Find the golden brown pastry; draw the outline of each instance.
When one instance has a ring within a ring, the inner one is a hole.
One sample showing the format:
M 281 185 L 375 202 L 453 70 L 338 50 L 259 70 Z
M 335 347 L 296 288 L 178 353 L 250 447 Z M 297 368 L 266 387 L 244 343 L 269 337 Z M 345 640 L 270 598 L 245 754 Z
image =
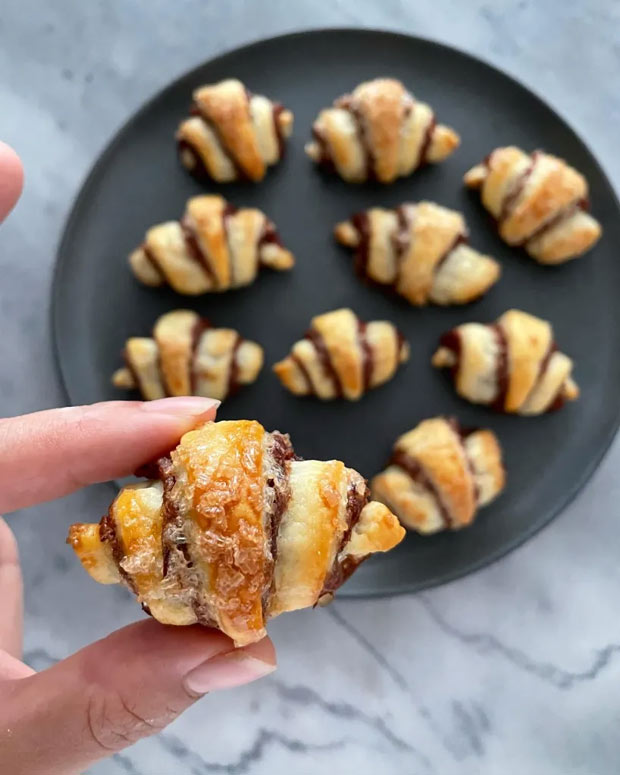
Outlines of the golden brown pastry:
M 368 390 L 386 382 L 393 377 L 399 365 L 408 360 L 409 347 L 396 327 L 388 321 L 373 321 L 365 324 L 351 309 L 340 309 L 314 317 L 304 339 L 297 341 L 286 358 L 274 365 L 273 369 L 284 386 L 296 395 L 315 395 L 324 400 L 339 398 L 357 400 Z
M 254 281 L 261 265 L 280 271 L 290 270 L 294 264 L 294 256 L 283 247 L 274 224 L 260 210 L 248 208 L 237 209 L 219 195 L 203 195 L 189 199 L 182 220 L 159 224 L 148 230 L 144 242 L 129 257 L 130 266 L 137 279 L 150 286 L 170 285 L 178 293 L 190 295 L 224 291 L 248 285 Z
M 488 505 L 505 487 L 505 476 L 499 442 L 491 430 L 461 431 L 457 420 L 437 417 L 422 422 L 397 440 L 388 467 L 371 481 L 372 496 L 388 506 L 397 516 L 404 526 L 424 534 L 434 533 L 446 529 L 459 529 L 472 523 L 479 507 Z
M 354 91 L 335 100 L 332 107 L 322 110 L 313 125 L 314 140 L 306 145 L 306 154 L 315 161 L 335 171 L 347 182 L 361 182 L 375 179 L 383 183 L 390 183 L 399 177 L 408 176 L 423 164 L 441 162 L 459 146 L 460 138 L 451 128 L 436 123 L 433 111 L 430 106 L 415 99 L 399 80 L 387 78 L 378 78 L 359 84 Z
M 500 236 L 509 246 L 523 246 L 530 256 L 544 264 L 558 264 L 583 254 L 596 243 L 602 232 L 601 226 L 588 212 L 588 184 L 584 177 L 560 158 L 538 151 L 528 154 L 515 146 L 496 148 L 481 164 L 469 170 L 463 179 L 469 188 L 479 189 L 483 205 L 495 219 Z
M 251 94 L 239 80 L 227 79 L 215 84 L 202 86 L 194 91 L 190 117 L 181 122 L 176 134 L 181 162 L 193 174 L 199 178 L 211 178 L 218 182 L 228 182 L 236 180 L 260 181 L 264 176 L 268 167 L 277 163 L 283 157 L 286 141 L 293 131 L 293 114 L 279 103 L 260 95 Z
M 466 323 L 444 334 L 432 360 L 434 367 L 450 368 L 458 394 L 474 403 L 485 404 L 498 411 L 523 415 L 535 415 L 561 408 L 566 401 L 577 400 L 580 391 L 571 377 L 573 361 L 557 349 L 551 325 L 545 321 L 519 310 L 508 310 L 493 324 Z
M 250 384 L 256 380 L 263 364 L 263 350 L 257 343 L 245 340 L 234 329 L 212 328 L 208 320 L 189 310 L 175 310 L 160 317 L 154 326 L 152 338 L 134 337 L 128 339 L 123 353 L 126 366 L 116 371 L 112 381 L 116 387 L 127 389 L 139 389 L 144 399 L 151 400 L 171 396 L 197 395 L 223 400 L 229 395 L 235 393 L 241 385 Z
M 267 432 L 257 421 L 208 422 L 183 436 L 177 448 L 152 467 L 155 481 L 124 487 L 99 524 L 73 524 L 68 539 L 88 573 L 99 583 L 123 583 L 134 592 L 145 609 L 162 623 L 176 625 L 202 624 L 219 628 L 241 646 L 264 638 L 266 620 L 282 613 L 329 601 L 333 593 L 371 553 L 390 550 L 403 539 L 404 531 L 393 514 L 382 504 L 369 501 L 369 490 L 363 477 L 339 461 L 303 461 L 295 457 L 288 435 Z
M 430 202 L 405 203 L 394 209 L 373 208 L 356 214 L 349 220 L 339 223 L 334 230 L 337 241 L 356 250 L 356 262 L 358 273 L 376 283 L 392 287 L 413 305 L 422 306 L 431 302 L 442 305 L 467 303 L 482 295 L 499 279 L 500 267 L 495 260 L 472 249 L 468 244 L 468 232 L 463 216 L 459 213 Z

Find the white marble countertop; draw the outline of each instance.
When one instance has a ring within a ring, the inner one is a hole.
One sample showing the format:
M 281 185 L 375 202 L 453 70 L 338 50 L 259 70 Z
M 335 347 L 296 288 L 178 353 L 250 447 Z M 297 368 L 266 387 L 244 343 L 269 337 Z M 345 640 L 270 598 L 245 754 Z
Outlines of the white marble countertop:
M 340 601 L 329 608 L 276 619 L 270 630 L 279 652 L 280 668 L 273 676 L 247 688 L 205 698 L 163 733 L 91 769 L 97 775 L 316 773 L 482 775 L 611 775 L 620 772 L 620 603 L 620 549 L 618 523 L 620 443 L 616 443 L 587 487 L 560 518 L 526 545 L 482 572 L 422 595 L 363 602 Z M 531 85 L 565 116 L 590 145 L 619 189 L 620 159 L 617 154 L 620 102 L 616 76 L 620 67 L 620 4 L 607 0 L 528 0 L 403 2 L 399 0 L 288 1 L 112 0 L 101 2 L 3 0 L 0 25 L 0 137 L 15 146 L 25 162 L 27 181 L 23 200 L 0 231 L 0 324 L 3 330 L 0 412 L 15 415 L 64 402 L 53 366 L 48 321 L 50 278 L 59 233 L 77 188 L 105 141 L 143 100 L 180 72 L 219 52 L 258 37 L 310 26 L 380 26 L 436 38 L 480 55 Z M 27 660 L 38 669 L 136 617 L 136 607 L 122 591 L 87 583 L 63 545 L 67 526 L 78 517 L 92 518 L 107 508 L 112 490 L 102 487 L 10 517 L 25 558 Z

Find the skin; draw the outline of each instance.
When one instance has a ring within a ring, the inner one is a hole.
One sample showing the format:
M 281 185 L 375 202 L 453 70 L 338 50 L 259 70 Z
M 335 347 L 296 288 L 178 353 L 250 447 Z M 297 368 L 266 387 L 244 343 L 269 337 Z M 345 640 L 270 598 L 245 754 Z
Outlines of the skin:
M 162 729 L 207 692 L 242 685 L 274 671 L 276 664 L 274 648 L 268 638 L 236 651 L 227 636 L 202 627 L 166 627 L 153 620 L 143 620 L 115 632 L 38 674 L 22 662 L 22 586 L 17 543 L 6 522 L 0 518 L 0 753 L 0 771 L 18 775 L 75 775 L 96 762 Z M 0 513 L 5 513 L 66 495 L 88 485 L 128 475 L 141 465 L 173 447 L 182 435 L 200 420 L 215 418 L 218 402 L 199 398 L 171 398 L 148 403 L 123 401 L 44 411 L 21 417 L 0 419 Z M 23 174 L 18 156 L 7 146 L 0 142 L 0 222 L 8 215 L 22 192 Z

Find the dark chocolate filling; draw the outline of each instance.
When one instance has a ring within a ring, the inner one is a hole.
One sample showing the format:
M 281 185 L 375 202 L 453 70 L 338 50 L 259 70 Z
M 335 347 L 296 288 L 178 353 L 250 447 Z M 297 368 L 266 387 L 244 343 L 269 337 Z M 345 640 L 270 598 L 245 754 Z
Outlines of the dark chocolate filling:
M 272 112 L 274 128 L 278 143 L 279 155 L 280 160 L 284 157 L 286 147 L 285 143 L 285 139 L 280 126 L 279 119 L 280 115 L 284 110 L 284 106 L 280 103 L 272 103 Z
M 232 150 L 228 145 L 217 124 L 202 110 L 198 104 L 194 102 L 190 109 L 190 115 L 197 116 L 210 128 L 218 139 L 221 150 L 231 163 L 235 169 L 236 175 L 240 180 L 248 180 L 247 174 Z M 196 156 L 200 157 L 196 149 L 188 142 L 184 141 L 194 152 Z M 249 112 L 249 96 L 248 98 L 247 108 Z M 246 92 L 246 96 L 250 93 Z
M 135 593 L 137 592 L 134 582 L 131 576 L 126 572 L 121 564 L 125 556 L 125 552 L 118 534 L 114 517 L 112 513 L 115 504 L 111 504 L 107 514 L 101 519 L 99 526 L 99 537 L 101 542 L 111 544 L 112 555 L 121 577 L 128 587 Z
M 199 318 L 194 325 L 191 336 L 192 336 L 191 352 L 188 366 L 189 368 L 189 379 L 191 394 L 194 395 L 196 391 L 196 370 L 195 372 L 196 357 L 202 336 L 211 326 L 210 321 L 206 318 Z
M 314 385 L 307 369 L 302 360 L 295 354 L 291 352 L 291 358 L 294 362 L 302 375 L 306 383 L 308 391 L 315 392 Z
M 310 341 L 313 345 L 317 354 L 318 359 L 325 374 L 332 383 L 335 392 L 338 398 L 343 396 L 342 384 L 338 374 L 333 365 L 330 354 L 323 337 L 316 329 L 310 328 L 304 337 Z
M 319 147 L 320 153 L 317 163 L 324 167 L 329 172 L 338 172 L 329 151 L 329 146 L 326 137 L 320 129 L 313 127 L 312 132 L 314 139 Z
M 358 522 L 363 509 L 370 499 L 370 491 L 366 483 L 361 494 L 352 482 L 347 490 L 347 502 L 345 518 L 347 526 L 341 537 L 334 561 L 324 581 L 322 589 L 319 595 L 319 599 L 324 595 L 334 593 L 350 576 L 365 558 L 347 556 L 343 560 L 339 560 L 338 556 L 343 550 L 350 538 L 353 530 Z
M 428 161 L 427 156 L 435 129 L 436 125 L 436 119 L 434 113 L 426 129 L 423 141 L 421 145 L 416 167 L 416 169 L 425 165 Z
M 389 463 L 402 469 L 413 481 L 418 483 L 432 494 L 437 504 L 444 528 L 450 528 L 452 523 L 449 512 L 442 500 L 441 495 L 439 491 L 421 463 L 404 451 L 396 447 L 393 453 Z
M 494 333 L 498 347 L 496 366 L 496 394 L 494 399 L 489 405 L 496 411 L 505 411 L 505 404 L 507 396 L 509 384 L 508 347 L 506 337 L 501 325 L 496 323 L 489 326 Z
M 528 166 L 516 179 L 510 189 L 506 194 L 502 202 L 498 219 L 498 227 L 511 215 L 524 188 L 535 167 L 540 152 L 535 151 L 531 155 L 531 159 Z
M 578 210 L 586 212 L 589 210 L 589 201 L 586 199 L 582 199 L 570 204 L 563 208 L 552 218 L 539 227 L 521 243 L 520 247 L 525 247 L 529 242 L 534 240 L 553 228 L 560 222 L 571 215 Z
M 453 353 L 455 357 L 455 361 L 450 370 L 452 378 L 456 381 L 460 365 L 462 345 L 461 337 L 457 329 L 453 329 L 443 334 L 440 339 L 439 345 L 443 348 L 447 349 Z
M 165 274 L 160 266 L 154 253 L 150 249 L 145 241 L 141 246 L 143 252 L 146 258 L 150 264 L 157 273 L 163 280 L 167 280 Z
M 356 249 L 355 258 L 355 270 L 362 276 L 367 276 L 367 270 L 369 259 L 370 227 L 368 215 L 365 211 L 354 214 L 350 219 L 353 226 L 358 231 L 359 241 Z
M 127 348 L 124 348 L 122 352 L 122 356 L 125 366 L 132 376 L 136 389 L 144 395 L 144 391 L 140 377 L 133 364 L 129 356 Z M 167 397 L 169 394 L 163 376 L 161 380 Z M 161 370 L 158 363 L 158 369 L 161 376 Z
M 274 244 L 283 247 L 279 234 L 273 222 L 268 219 L 265 220 L 262 231 L 257 244 L 257 249 L 266 244 Z
M 452 253 L 459 245 L 468 243 L 468 238 L 466 234 L 458 233 L 451 244 L 441 256 L 435 265 L 434 270 L 436 273 L 440 268 L 446 261 Z
M 272 565 L 272 571 L 278 556 L 278 536 L 281 520 L 290 499 L 289 473 L 288 466 L 289 462 L 297 459 L 288 435 L 275 431 L 271 435 L 272 439 L 271 454 L 274 464 L 279 470 L 277 475 L 267 480 L 266 485 L 274 490 L 274 496 L 272 508 L 269 518 L 269 542 Z M 272 572 L 271 583 L 263 598 L 263 607 L 265 608 L 274 589 L 275 578 Z
M 217 278 L 209 261 L 208 257 L 203 250 L 198 240 L 195 232 L 188 217 L 185 216 L 181 219 L 180 224 L 185 242 L 186 248 L 191 258 L 203 268 L 209 279 L 217 289 L 219 284 Z
M 363 389 L 365 393 L 370 388 L 373 370 L 373 355 L 372 350 L 366 336 L 367 323 L 358 318 L 357 322 L 358 328 L 358 339 L 362 357 L 362 371 Z
M 179 139 L 177 142 L 179 157 L 189 152 L 193 158 L 193 164 L 191 168 L 183 164 L 190 174 L 197 180 L 202 183 L 208 182 L 212 179 L 206 167 L 202 158 L 195 147 L 185 139 Z
M 359 141 L 364 153 L 364 162 L 366 177 L 370 182 L 377 179 L 376 173 L 375 161 L 370 142 L 369 142 L 367 129 L 363 114 L 355 106 L 352 100 L 346 100 L 338 106 L 345 108 L 350 113 L 354 120 Z

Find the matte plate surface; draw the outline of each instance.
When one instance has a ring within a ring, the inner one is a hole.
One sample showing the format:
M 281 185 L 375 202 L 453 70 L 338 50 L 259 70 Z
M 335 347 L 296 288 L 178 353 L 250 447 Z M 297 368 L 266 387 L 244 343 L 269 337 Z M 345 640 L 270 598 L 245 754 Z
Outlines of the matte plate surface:
M 340 458 L 369 478 L 384 465 L 394 439 L 421 419 L 441 413 L 457 416 L 465 426 L 492 427 L 503 443 L 509 480 L 505 493 L 466 531 L 427 538 L 411 535 L 394 551 L 366 562 L 340 592 L 344 595 L 372 595 L 417 590 L 458 577 L 496 558 L 526 539 L 558 513 L 590 476 L 613 437 L 620 413 L 620 260 L 620 216 L 618 202 L 602 170 L 584 144 L 555 112 L 520 84 L 485 63 L 443 45 L 397 34 L 364 30 L 327 30 L 290 35 L 252 44 L 208 62 L 165 88 L 125 125 L 99 159 L 77 199 L 60 248 L 54 289 L 53 320 L 59 364 L 72 403 L 128 397 L 109 384 L 127 336 L 148 335 L 157 316 L 176 307 L 194 308 L 220 326 L 231 326 L 265 346 L 266 366 L 257 383 L 224 403 L 219 418 L 256 418 L 268 428 L 290 432 L 297 452 L 307 458 Z M 178 121 L 186 114 L 194 86 L 232 76 L 242 79 L 252 91 L 279 99 L 295 113 L 295 130 L 284 161 L 259 184 L 210 185 L 237 205 L 259 206 L 273 218 L 285 243 L 297 256 L 297 267 L 288 274 L 263 270 L 254 285 L 242 290 L 194 298 L 142 286 L 131 275 L 125 259 L 152 224 L 181 216 L 186 198 L 204 191 L 178 164 L 173 137 Z M 502 261 L 502 281 L 482 300 L 466 307 L 414 309 L 397 297 L 365 285 L 354 275 L 351 255 L 332 241 L 332 225 L 361 208 L 428 199 L 465 212 L 472 245 Z M 363 80 L 381 75 L 395 76 L 435 109 L 438 120 L 456 128 L 462 139 L 461 148 L 445 163 L 427 168 L 386 188 L 379 185 L 352 186 L 320 172 L 302 152 L 318 110 Z M 459 400 L 445 375 L 430 368 L 430 357 L 442 331 L 469 320 L 490 321 L 513 306 L 552 320 L 560 347 L 576 360 L 575 376 L 582 389 L 582 399 L 558 413 L 532 419 L 501 416 Z M 604 238 L 590 255 L 557 268 L 541 267 L 523 253 L 506 247 L 495 234 L 476 196 L 462 188 L 462 174 L 495 147 L 508 144 L 545 149 L 567 159 L 588 177 L 593 211 L 604 225 Z M 411 360 L 388 385 L 371 392 L 358 403 L 295 398 L 282 389 L 270 368 L 305 331 L 313 314 L 349 305 L 364 319 L 390 319 L 398 325 L 411 344 Z

